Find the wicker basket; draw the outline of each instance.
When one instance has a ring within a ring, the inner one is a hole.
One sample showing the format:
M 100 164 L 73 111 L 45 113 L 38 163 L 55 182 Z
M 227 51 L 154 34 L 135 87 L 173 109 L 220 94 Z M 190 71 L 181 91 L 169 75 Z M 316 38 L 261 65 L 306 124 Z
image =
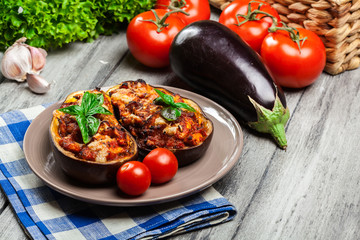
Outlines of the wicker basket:
M 293 27 L 304 27 L 316 33 L 322 40 L 326 48 L 327 58 L 327 62 L 325 67 L 325 71 L 333 75 L 338 74 L 347 70 L 358 68 L 360 64 L 360 0 L 317 0 L 301 0 L 297 1 L 291 0 L 264 0 L 271 4 L 279 13 L 282 21 Z M 223 10 L 231 1 L 221 0 L 210 0 L 211 5 Z

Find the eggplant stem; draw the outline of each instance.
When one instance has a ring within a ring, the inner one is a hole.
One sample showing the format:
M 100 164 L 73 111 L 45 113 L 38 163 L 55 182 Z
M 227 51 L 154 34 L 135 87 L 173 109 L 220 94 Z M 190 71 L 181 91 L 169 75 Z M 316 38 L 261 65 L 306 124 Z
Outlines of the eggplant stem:
M 278 145 L 278 146 L 284 150 L 286 150 L 287 146 L 287 142 L 286 138 L 285 129 L 283 124 L 279 123 L 280 124 L 276 124 L 270 127 L 270 134 L 274 139 Z
M 271 135 L 274 139 L 279 147 L 285 150 L 287 146 L 287 142 L 285 132 L 285 126 L 290 116 L 290 112 L 289 109 L 284 107 L 279 98 L 276 92 L 276 97 L 272 111 L 262 106 L 249 96 L 248 97 L 250 101 L 253 105 L 257 113 L 257 122 L 249 122 L 248 125 L 259 132 L 267 133 Z

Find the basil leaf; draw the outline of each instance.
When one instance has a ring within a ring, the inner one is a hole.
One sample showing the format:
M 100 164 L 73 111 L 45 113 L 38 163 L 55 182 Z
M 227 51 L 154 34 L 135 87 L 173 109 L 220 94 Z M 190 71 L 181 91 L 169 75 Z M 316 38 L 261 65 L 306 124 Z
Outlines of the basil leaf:
M 178 108 L 182 108 L 188 110 L 192 112 L 196 112 L 196 110 L 192 107 L 189 105 L 185 103 L 180 102 L 178 103 L 174 103 L 174 104 L 173 106 Z
M 89 141 L 90 143 L 90 139 L 87 127 L 87 121 L 85 116 L 83 115 L 78 115 L 77 114 L 76 119 L 82 135 L 83 141 L 86 145 Z
M 81 106 L 85 115 L 86 115 L 89 110 L 90 110 L 90 106 L 92 95 L 91 93 L 87 92 L 86 91 L 83 95 L 81 103 Z
M 99 106 L 102 107 L 103 101 L 104 103 L 104 98 L 102 94 L 91 94 L 89 109 L 89 111 L 90 111 L 95 108 Z
M 177 120 L 178 117 L 181 116 L 181 113 L 177 108 L 167 107 L 163 109 L 162 108 L 161 114 L 165 119 L 169 121 L 173 121 Z
M 83 107 L 85 114 L 85 115 L 89 115 L 87 113 L 97 106 L 101 106 L 103 104 L 104 100 L 103 95 L 101 94 L 96 94 L 88 92 L 85 92 L 83 96 L 81 106 Z
M 172 96 L 170 95 L 168 95 L 164 93 L 157 89 L 154 89 L 158 94 L 163 101 L 168 105 L 172 106 L 174 104 L 174 100 Z
M 82 108 L 80 106 L 76 105 L 72 105 L 64 108 L 58 109 L 60 111 L 71 115 L 75 115 L 82 114 Z
M 159 97 L 153 100 L 153 102 L 154 104 L 159 105 L 167 105 L 163 100 L 161 97 Z
M 91 109 L 89 109 L 91 110 L 87 112 L 86 116 L 90 116 L 95 114 L 99 114 L 112 115 L 112 113 L 104 107 L 102 106 L 97 106 L 95 107 Z
M 86 118 L 87 122 L 88 134 L 89 132 L 90 137 L 91 137 L 96 134 L 100 125 L 100 120 L 94 117 L 94 116 L 90 116 Z
M 172 108 L 175 112 L 176 119 L 181 116 L 181 111 L 180 110 L 176 108 Z
M 96 95 L 98 104 L 99 105 L 101 106 L 104 102 L 104 98 L 103 94 L 96 94 L 97 96 Z
M 96 134 L 100 125 L 100 120 L 92 116 L 96 114 L 100 114 L 113 115 L 109 110 L 102 106 L 104 102 L 104 98 L 103 94 L 97 94 L 88 92 L 84 92 L 80 106 L 74 105 L 64 108 L 58 109 L 58 110 L 75 116 L 80 129 L 82 135 L 83 141 L 86 145 L 90 141 L 92 136 Z
M 169 121 L 173 121 L 177 119 L 177 118 L 181 116 L 181 111 L 178 109 L 182 108 L 192 112 L 197 112 L 194 108 L 187 104 L 182 102 L 176 103 L 175 104 L 173 96 L 164 93 L 157 89 L 153 89 L 159 94 L 159 97 L 153 100 L 154 104 L 168 106 L 162 110 L 162 116 Z

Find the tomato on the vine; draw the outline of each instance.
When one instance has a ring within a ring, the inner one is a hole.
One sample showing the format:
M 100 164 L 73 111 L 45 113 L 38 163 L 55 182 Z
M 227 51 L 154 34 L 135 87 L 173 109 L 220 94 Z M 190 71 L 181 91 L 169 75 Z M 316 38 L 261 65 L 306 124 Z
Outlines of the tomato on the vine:
M 250 45 L 255 51 L 260 52 L 261 45 L 263 40 L 268 33 L 268 28 L 272 26 L 274 20 L 276 20 L 276 24 L 280 24 L 280 19 L 279 15 L 276 10 L 267 3 L 263 1 L 259 0 L 255 1 L 251 0 L 235 0 L 228 5 L 222 12 L 219 18 L 219 22 L 231 29 L 239 35 L 244 41 Z
M 132 19 L 128 26 L 126 36 L 129 49 L 133 56 L 140 62 L 147 66 L 157 68 L 169 66 L 169 54 L 170 46 L 174 38 L 186 25 L 183 20 L 174 14 L 162 9 L 152 10 L 141 13 Z
M 151 183 L 151 175 L 150 171 L 146 165 L 141 162 L 137 161 L 129 161 L 121 166 L 117 172 L 116 178 L 118 187 L 126 194 L 135 196 L 140 195 L 146 191 L 149 187 Z
M 189 14 L 187 16 L 183 13 L 176 13 L 178 16 L 185 20 L 186 23 L 189 24 L 196 21 L 201 20 L 209 20 L 210 18 L 211 12 L 210 5 L 208 0 L 157 0 L 156 4 L 155 5 L 155 9 L 167 9 L 168 11 L 172 10 L 167 6 L 169 6 L 172 8 L 179 8 Z
M 147 154 L 143 160 L 143 162 L 149 169 L 151 173 L 151 175 L 152 183 L 159 184 L 164 183 L 169 181 L 175 176 L 178 169 L 178 162 L 176 157 L 170 150 L 163 148 L 157 148 L 152 150 L 149 154 Z
M 300 40 L 298 43 L 293 41 L 289 32 L 282 30 L 278 30 L 272 33 L 270 33 L 265 37 L 261 47 L 261 55 L 265 64 L 269 69 L 277 83 L 283 87 L 296 88 L 301 88 L 310 85 L 317 79 L 324 69 L 326 62 L 326 54 L 324 44 L 318 36 L 310 30 L 300 28 L 295 30 L 296 36 L 299 32 L 298 36 Z

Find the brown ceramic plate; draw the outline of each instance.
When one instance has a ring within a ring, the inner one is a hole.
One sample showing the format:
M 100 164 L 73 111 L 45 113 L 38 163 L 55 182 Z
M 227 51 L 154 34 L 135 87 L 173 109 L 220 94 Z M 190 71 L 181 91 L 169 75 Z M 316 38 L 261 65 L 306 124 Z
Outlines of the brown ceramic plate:
M 180 168 L 174 178 L 169 182 L 163 185 L 151 186 L 143 195 L 135 197 L 131 197 L 121 193 L 115 185 L 107 186 L 92 186 L 80 184 L 71 179 L 64 174 L 53 158 L 49 140 L 49 128 L 52 116 L 52 111 L 60 107 L 61 102 L 56 103 L 47 108 L 34 119 L 27 131 L 24 138 L 24 151 L 26 159 L 32 171 L 50 187 L 63 194 L 73 198 L 92 203 L 104 205 L 121 206 L 135 206 L 155 204 L 174 200 L 185 197 L 198 192 L 210 186 L 220 179 L 234 167 L 240 157 L 243 145 L 243 136 L 241 128 L 235 118 L 225 109 L 216 103 L 200 95 L 184 90 L 172 87 L 164 86 L 169 90 L 191 99 L 198 103 L 202 108 L 204 112 L 214 123 L 214 135 L 209 147 L 205 154 L 197 161 L 187 166 Z

